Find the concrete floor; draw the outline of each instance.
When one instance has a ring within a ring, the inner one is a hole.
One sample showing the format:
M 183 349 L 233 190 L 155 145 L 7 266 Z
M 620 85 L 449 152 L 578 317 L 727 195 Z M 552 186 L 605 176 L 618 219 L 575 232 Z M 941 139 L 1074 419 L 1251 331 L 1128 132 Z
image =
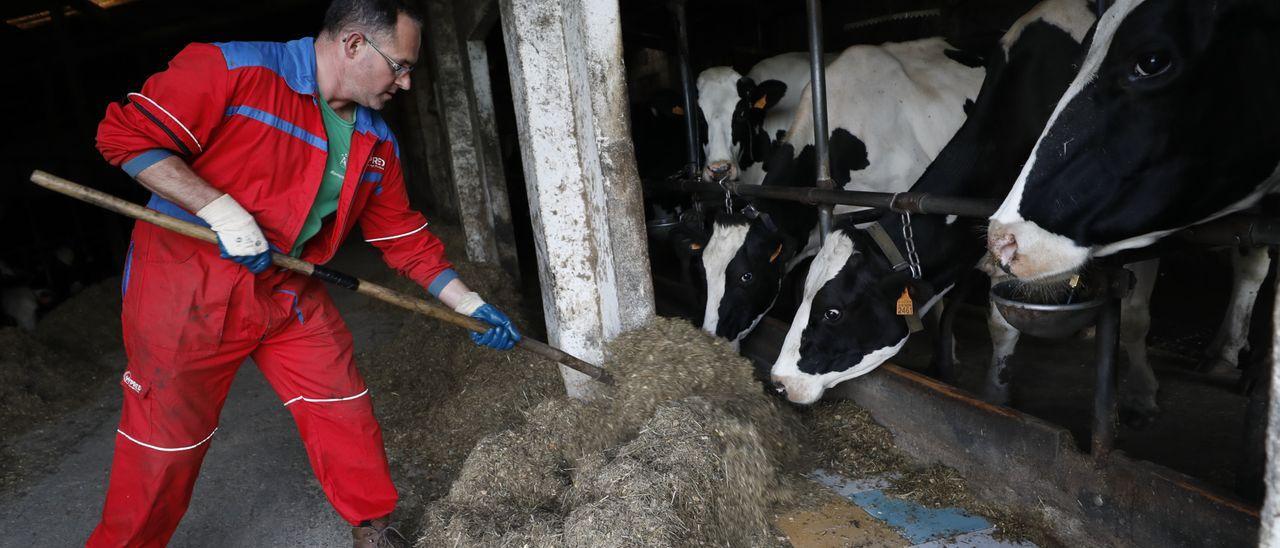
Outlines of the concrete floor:
M 252 362 L 246 362 L 236 377 L 186 515 L 171 542 L 171 546 L 340 546 L 350 542 L 349 529 L 328 503 L 312 473 L 292 419 Z M 98 521 L 105 492 L 120 407 L 121 391 L 113 382 L 90 403 L 54 426 L 30 432 L 15 442 L 17 447 L 55 456 L 12 492 L 0 495 L 0 547 L 82 545 Z M 374 313 L 367 298 L 337 289 L 331 291 L 355 337 L 357 351 L 389 339 L 400 329 L 396 321 Z M 371 248 L 363 243 L 348 246 L 330 266 L 362 277 L 386 270 Z M 119 356 L 119 368 L 123 371 L 125 359 Z

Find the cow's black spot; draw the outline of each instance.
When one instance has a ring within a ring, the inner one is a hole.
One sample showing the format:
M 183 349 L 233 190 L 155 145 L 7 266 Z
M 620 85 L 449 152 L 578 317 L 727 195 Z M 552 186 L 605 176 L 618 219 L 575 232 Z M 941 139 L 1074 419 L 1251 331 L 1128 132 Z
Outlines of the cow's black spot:
M 978 53 L 966 50 L 950 49 L 944 50 L 944 55 L 956 62 L 971 68 L 982 68 L 986 66 L 986 61 L 985 57 Z
M 864 169 L 870 165 L 867 148 L 864 142 L 843 128 L 836 128 L 831 134 L 829 145 L 831 175 L 839 188 L 851 180 L 851 172 Z

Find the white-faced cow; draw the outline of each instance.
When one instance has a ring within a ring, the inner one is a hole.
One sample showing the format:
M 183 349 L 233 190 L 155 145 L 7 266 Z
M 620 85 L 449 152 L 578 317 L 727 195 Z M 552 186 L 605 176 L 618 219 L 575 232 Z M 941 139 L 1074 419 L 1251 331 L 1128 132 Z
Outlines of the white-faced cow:
M 1280 184 L 1280 28 L 1280 3 L 1273 0 L 1122 0 L 1109 9 L 1100 22 L 1084 65 L 1056 109 L 1009 195 L 991 220 L 987 246 L 1003 268 L 1021 279 L 1046 280 L 1068 275 L 1093 258 L 1148 245 L 1169 233 L 1249 207 Z M 1257 291 L 1269 263 L 1264 249 L 1233 257 L 1236 280 L 1226 320 L 1209 351 L 1208 361 L 1222 369 L 1234 368 Z
M 706 181 L 727 180 L 759 185 L 764 176 L 763 163 L 789 126 L 800 101 L 801 92 L 811 80 L 808 53 L 787 53 L 765 59 L 753 66 L 744 77 L 730 67 L 713 67 L 700 72 L 697 82 L 699 108 L 706 124 L 704 143 L 705 165 L 702 175 Z M 827 56 L 826 62 L 833 60 L 835 56 Z
M 906 319 L 897 315 L 896 304 L 907 289 L 917 314 L 924 314 L 985 254 L 978 220 L 945 216 L 912 215 L 913 239 L 919 255 L 922 278 L 915 281 L 901 257 L 906 256 L 901 216 L 888 212 L 868 230 L 847 224 L 831 234 L 810 267 L 802 301 L 771 372 L 773 383 L 792 402 L 807 404 L 816 401 L 828 387 L 871 371 L 899 352 L 911 334 Z M 1082 42 L 1096 18 L 1087 0 L 1046 0 L 1015 22 L 1002 41 L 1002 50 L 989 57 L 987 78 L 967 121 L 910 190 L 946 195 L 997 200 L 1007 193 L 1028 151 L 1032 148 L 1059 98 L 1070 83 L 1083 52 Z M 1006 343 L 1002 357 L 1000 342 L 1016 341 L 1017 332 L 1002 322 L 990 324 L 997 343 L 996 361 L 1006 359 L 1013 346 Z
M 976 97 L 986 70 L 960 61 L 968 57 L 958 54 L 943 39 L 933 38 L 913 42 L 850 47 L 827 67 L 831 176 L 840 188 L 855 190 L 889 192 L 906 190 L 935 158 L 965 119 L 965 107 Z M 792 202 L 756 200 L 745 214 L 733 210 L 718 216 L 702 258 L 707 281 L 707 296 L 703 329 L 736 343 L 756 325 L 778 297 L 784 275 L 802 259 L 816 251 L 816 213 L 812 207 Z M 766 162 L 764 185 L 813 186 L 816 180 L 810 89 L 805 88 L 787 133 Z

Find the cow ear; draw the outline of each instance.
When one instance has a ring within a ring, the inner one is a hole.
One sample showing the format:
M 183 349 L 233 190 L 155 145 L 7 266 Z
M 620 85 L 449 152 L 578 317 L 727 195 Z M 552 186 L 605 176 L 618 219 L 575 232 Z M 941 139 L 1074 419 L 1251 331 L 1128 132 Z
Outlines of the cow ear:
M 758 85 L 752 95 L 752 104 L 753 108 L 764 110 L 768 110 L 777 104 L 785 95 L 787 88 L 786 84 L 777 80 L 767 80 Z
M 740 99 L 747 99 L 752 93 L 756 87 L 754 80 L 748 77 L 742 77 L 737 82 L 736 87 Z
M 932 284 L 926 281 L 913 279 L 907 284 L 907 289 L 912 298 L 916 301 L 918 307 L 929 301 L 935 296 L 936 292 Z
M 896 299 L 908 286 L 911 281 L 910 273 L 904 271 L 894 271 L 877 282 L 876 287 L 883 296 L 890 299 Z

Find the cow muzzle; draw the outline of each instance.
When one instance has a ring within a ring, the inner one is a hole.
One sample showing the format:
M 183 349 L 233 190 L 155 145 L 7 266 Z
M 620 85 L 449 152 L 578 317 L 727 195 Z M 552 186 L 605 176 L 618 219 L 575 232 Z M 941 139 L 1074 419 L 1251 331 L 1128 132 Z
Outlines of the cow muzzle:
M 737 177 L 736 171 L 731 162 L 722 160 L 709 163 L 704 170 L 704 179 L 709 182 L 715 182 L 727 180 L 735 180 Z
M 1090 256 L 1090 249 L 1076 244 L 1067 237 L 1051 233 L 1028 221 L 1019 221 L 1008 224 L 992 220 L 989 226 L 987 245 L 991 257 L 1001 270 L 1020 279 L 1042 281 L 1055 278 L 1074 272 L 1084 265 Z
M 819 400 L 825 391 L 825 387 L 815 379 L 808 379 L 801 377 L 787 377 L 776 375 L 771 375 L 771 383 L 773 390 L 781 396 L 785 397 L 789 402 L 802 405 L 809 405 Z
M 1017 254 L 1017 240 L 1014 234 L 1006 230 L 996 222 L 992 221 L 988 235 L 988 249 L 999 268 L 1007 273 L 1012 274 L 1011 266 Z

